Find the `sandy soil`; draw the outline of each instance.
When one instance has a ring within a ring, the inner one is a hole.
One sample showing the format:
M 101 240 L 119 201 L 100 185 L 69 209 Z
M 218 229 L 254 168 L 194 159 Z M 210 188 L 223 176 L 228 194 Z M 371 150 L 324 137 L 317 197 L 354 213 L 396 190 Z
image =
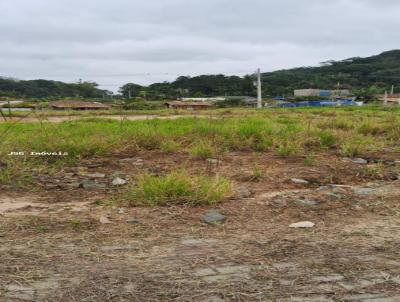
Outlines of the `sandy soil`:
M 236 188 L 244 187 L 252 192 L 251 196 L 233 199 L 215 206 L 133 207 L 113 200 L 123 189 L 108 188 L 104 190 L 67 189 L 60 186 L 42 187 L 38 178 L 38 188 L 30 190 L 3 188 L 0 192 L 0 301 L 269 301 L 400 301 L 400 204 L 400 181 L 394 177 L 399 171 L 398 165 L 386 165 L 384 171 L 371 175 L 364 172 L 366 165 L 354 164 L 332 155 L 318 157 L 318 167 L 305 167 L 302 158 L 287 159 L 265 154 L 231 154 L 224 156 L 219 164 L 212 166 L 206 161 L 192 160 L 184 155 L 168 155 L 150 152 L 142 154 L 123 155 L 119 158 L 94 158 L 89 169 L 109 175 L 117 170 L 132 176 L 142 171 L 152 169 L 158 173 L 182 166 L 210 173 L 220 173 L 232 179 Z M 227 221 L 220 225 L 208 225 L 202 221 L 203 213 L 211 209 L 218 209 L 227 216 Z M 255 163 L 265 171 L 263 178 L 256 181 L 251 178 L 250 171 Z M 309 229 L 288 228 L 290 224 L 300 221 L 311 221 L 316 225 Z M 298 185 L 290 180 L 295 177 L 307 180 L 310 184 Z M 100 217 L 109 217 L 110 224 L 100 224 Z M 395 154 L 389 160 L 398 160 Z

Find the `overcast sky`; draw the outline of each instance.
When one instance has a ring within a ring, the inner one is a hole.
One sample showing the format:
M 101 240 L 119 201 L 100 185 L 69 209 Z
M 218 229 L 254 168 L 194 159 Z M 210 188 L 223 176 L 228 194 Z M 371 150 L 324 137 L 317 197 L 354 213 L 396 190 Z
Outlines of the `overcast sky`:
M 261 67 L 263 72 L 299 66 L 314 66 L 323 61 L 358 56 L 368 56 L 399 47 L 398 43 L 400 24 L 400 1 L 396 0 L 146 0 L 0 0 L 0 75 L 26 79 L 44 78 L 73 82 L 79 79 L 97 81 L 104 88 L 116 91 L 119 85 L 129 82 L 144 84 L 173 79 L 180 75 L 191 75 L 220 73 L 243 75 Z

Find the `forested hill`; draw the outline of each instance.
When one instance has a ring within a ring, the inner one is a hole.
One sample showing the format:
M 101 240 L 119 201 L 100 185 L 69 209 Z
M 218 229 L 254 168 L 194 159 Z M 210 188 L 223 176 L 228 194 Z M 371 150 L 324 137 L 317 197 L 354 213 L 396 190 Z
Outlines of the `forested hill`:
M 356 89 L 376 86 L 379 88 L 388 88 L 395 84 L 396 91 L 400 91 L 400 50 L 392 50 L 375 56 L 364 58 L 359 57 L 347 59 L 340 61 L 331 61 L 323 62 L 320 67 L 307 67 L 297 68 L 266 73 L 263 74 L 262 79 L 265 84 L 264 90 L 269 94 L 292 94 L 294 89 L 309 88 L 333 89 L 339 81 L 342 88 Z
M 96 83 L 90 82 L 66 83 L 58 81 L 46 80 L 41 79 L 35 80 L 18 80 L 4 77 L 0 77 L 0 96 L 31 98 L 66 98 L 71 97 L 94 98 L 101 98 L 105 91 L 98 89 Z
M 391 85 L 395 85 L 395 91 L 400 93 L 400 50 L 392 50 L 375 56 L 364 58 L 352 58 L 339 61 L 328 61 L 323 63 L 318 67 L 303 67 L 266 73 L 262 73 L 263 90 L 264 96 L 291 95 L 294 89 L 311 88 L 334 89 L 339 81 L 342 88 L 356 89 L 373 87 L 385 89 L 390 89 Z M 127 83 L 121 87 L 120 92 L 124 97 L 141 97 L 149 99 L 175 98 L 179 96 L 190 97 L 229 95 L 255 95 L 254 78 L 250 75 L 242 77 L 236 76 L 212 75 L 203 75 L 194 77 L 182 76 L 171 82 L 155 83 L 148 86 L 143 86 L 132 83 Z M 43 80 L 21 81 L 0 77 L 0 96 L 10 96 L 32 98 L 60 98 L 71 97 L 94 98 L 102 97 L 105 91 L 98 89 L 96 83 L 88 82 L 82 82 L 69 84 L 56 81 Z
M 394 84 L 396 90 L 400 92 L 400 50 L 393 50 L 379 55 L 366 58 L 352 58 L 340 61 L 330 61 L 322 63 L 320 67 L 303 67 L 266 73 L 262 73 L 263 91 L 264 96 L 292 95 L 294 89 L 310 88 L 335 89 L 339 81 L 340 87 L 355 90 L 377 86 L 373 91 L 379 91 L 379 88 L 388 89 Z M 180 77 L 172 82 L 157 83 L 145 88 L 148 97 L 174 96 L 178 95 L 187 96 L 247 95 L 256 95 L 254 84 L 255 78 L 248 75 L 244 77 L 217 75 L 204 75 L 193 77 Z M 131 96 L 138 95 L 144 88 L 134 84 L 125 84 L 121 89 L 121 93 L 127 96 L 130 90 Z

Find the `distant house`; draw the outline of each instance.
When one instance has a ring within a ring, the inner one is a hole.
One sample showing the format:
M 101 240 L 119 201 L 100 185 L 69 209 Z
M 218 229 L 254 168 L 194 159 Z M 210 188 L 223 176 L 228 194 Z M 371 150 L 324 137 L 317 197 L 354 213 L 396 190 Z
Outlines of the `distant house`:
M 214 102 L 223 101 L 227 98 L 225 97 L 191 97 L 193 98 L 187 97 L 189 98 L 182 98 L 179 100 L 183 101 L 187 101 L 200 102 L 198 101 L 205 102 Z
M 390 103 L 396 103 L 400 104 L 400 94 L 388 94 L 387 97 L 387 102 Z M 385 100 L 385 95 L 378 95 L 378 100 L 382 101 L 383 103 Z
M 346 89 L 338 90 L 331 90 L 311 89 L 297 89 L 299 90 L 294 90 L 294 96 L 297 97 L 346 97 L 350 95 L 350 91 Z
M 212 104 L 211 104 L 207 102 L 190 102 L 176 101 L 172 101 L 170 102 L 166 102 L 165 105 L 168 109 L 180 109 L 197 110 L 201 110 L 208 109 L 212 107 Z
M 74 101 L 56 101 L 54 102 L 50 102 L 49 105 L 52 108 L 56 110 L 109 110 L 110 106 L 97 102 Z
M 25 102 L 23 101 L 15 100 L 13 101 L 0 101 L 0 107 L 7 106 L 8 104 L 12 105 L 21 104 Z

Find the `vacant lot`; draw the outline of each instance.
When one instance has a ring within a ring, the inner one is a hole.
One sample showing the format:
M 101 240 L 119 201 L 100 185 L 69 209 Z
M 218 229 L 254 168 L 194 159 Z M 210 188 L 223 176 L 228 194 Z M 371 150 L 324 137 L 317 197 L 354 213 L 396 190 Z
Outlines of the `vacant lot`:
M 331 109 L 294 110 L 225 110 L 202 113 L 198 116 L 158 119 L 153 116 L 147 120 L 137 120 L 87 117 L 54 123 L 41 119 L 37 122 L 23 123 L 14 121 L 0 124 L 0 301 L 382 301 L 400 301 L 399 205 L 400 189 L 400 118 L 398 110 L 374 108 Z M 205 223 L 203 215 L 210 211 L 222 222 L 214 224 Z M 303 229 L 288 226 L 301 221 L 313 222 L 315 227 Z M 56 152 L 52 155 L 31 155 L 30 152 Z M 24 155 L 7 155 L 12 152 L 24 152 Z

